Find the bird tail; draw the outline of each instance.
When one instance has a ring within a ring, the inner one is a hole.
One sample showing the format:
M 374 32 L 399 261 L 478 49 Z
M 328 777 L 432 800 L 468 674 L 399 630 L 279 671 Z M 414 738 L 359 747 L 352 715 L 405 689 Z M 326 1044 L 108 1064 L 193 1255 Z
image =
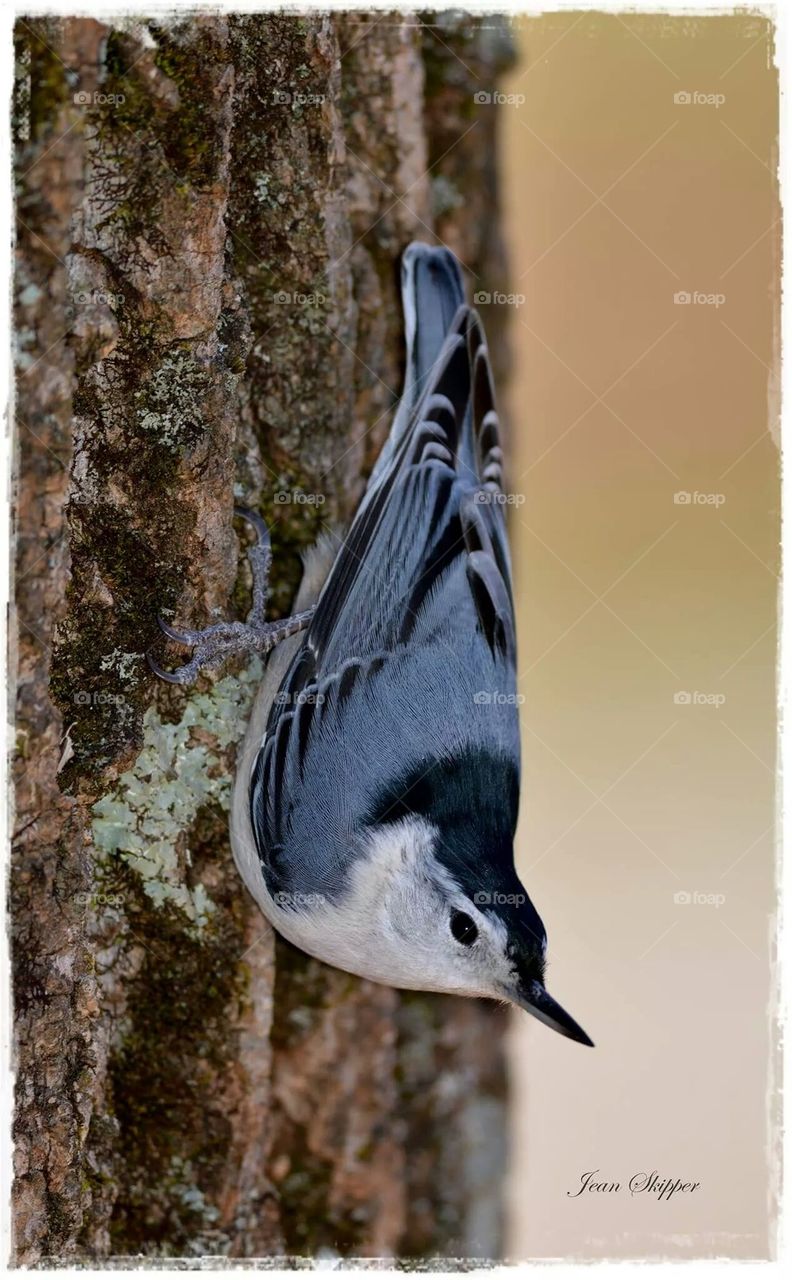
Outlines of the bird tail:
M 443 247 L 434 247 L 415 241 L 407 248 L 402 259 L 402 297 L 405 320 L 407 359 L 405 378 L 405 397 L 416 403 L 424 389 L 459 307 L 465 303 L 464 286 L 460 265 L 451 251 Z
M 370 477 L 367 492 L 371 493 L 379 482 L 399 448 L 410 425 L 413 412 L 426 386 L 457 312 L 465 302 L 462 272 L 458 262 L 450 250 L 413 241 L 403 253 L 401 268 L 402 295 L 407 353 L 403 393 L 386 442 Z

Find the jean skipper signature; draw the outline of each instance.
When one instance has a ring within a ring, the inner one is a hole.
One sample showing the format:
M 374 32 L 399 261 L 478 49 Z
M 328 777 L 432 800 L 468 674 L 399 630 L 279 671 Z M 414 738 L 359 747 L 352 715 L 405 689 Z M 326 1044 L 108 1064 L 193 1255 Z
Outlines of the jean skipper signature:
M 658 1171 L 634 1173 L 627 1182 L 602 1180 L 597 1180 L 600 1170 L 596 1169 L 582 1174 L 580 1178 L 580 1187 L 576 1190 L 567 1192 L 567 1197 L 578 1198 L 586 1191 L 613 1194 L 628 1192 L 632 1196 L 643 1194 L 653 1195 L 659 1200 L 669 1200 L 676 1194 L 692 1194 L 702 1185 L 697 1181 L 687 1181 L 679 1178 L 661 1177 Z

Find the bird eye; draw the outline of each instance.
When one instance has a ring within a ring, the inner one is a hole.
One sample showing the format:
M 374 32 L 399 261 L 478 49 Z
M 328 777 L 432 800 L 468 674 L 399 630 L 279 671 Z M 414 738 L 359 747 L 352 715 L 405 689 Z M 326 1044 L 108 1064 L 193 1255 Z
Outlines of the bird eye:
M 460 911 L 453 911 L 450 918 L 450 927 L 452 934 L 457 941 L 466 946 L 472 945 L 478 937 L 478 927 L 468 914 Z

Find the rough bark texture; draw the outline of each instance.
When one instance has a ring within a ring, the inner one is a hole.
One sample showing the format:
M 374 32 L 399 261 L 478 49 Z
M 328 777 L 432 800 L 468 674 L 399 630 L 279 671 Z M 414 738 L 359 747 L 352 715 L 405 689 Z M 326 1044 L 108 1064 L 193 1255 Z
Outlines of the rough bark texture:
M 399 383 L 402 344 L 396 261 L 408 240 L 438 232 L 474 270 L 476 288 L 503 286 L 493 175 L 495 107 L 475 102 L 509 54 L 498 22 L 356 13 L 127 20 L 111 27 L 89 19 L 19 19 L 16 32 L 18 418 L 15 521 L 17 572 L 12 631 L 17 675 L 16 813 L 11 894 L 16 1002 L 15 1246 L 17 1263 L 131 1255 L 248 1257 L 290 1254 L 497 1256 L 505 1138 L 501 1011 L 481 1004 L 399 993 L 334 972 L 279 942 L 248 899 L 231 862 L 226 825 L 230 776 L 258 670 L 232 671 L 185 692 L 154 681 L 143 656 L 158 641 L 157 612 L 195 626 L 246 607 L 232 508 L 235 494 L 259 508 L 271 524 L 275 557 L 273 617 L 287 610 L 299 573 L 299 554 L 323 527 L 348 521 L 385 433 Z

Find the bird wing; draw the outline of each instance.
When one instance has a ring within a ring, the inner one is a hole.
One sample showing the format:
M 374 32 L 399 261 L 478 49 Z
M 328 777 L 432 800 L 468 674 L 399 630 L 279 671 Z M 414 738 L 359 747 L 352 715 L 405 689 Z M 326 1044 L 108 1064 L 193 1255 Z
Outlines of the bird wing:
M 322 787 L 344 790 L 349 813 L 367 804 L 368 764 L 381 779 L 402 771 L 410 756 L 419 760 L 429 732 L 443 735 L 432 747 L 451 756 L 470 747 L 474 697 L 479 690 L 513 688 L 516 662 L 513 608 L 501 478 L 502 461 L 488 352 L 478 316 L 467 306 L 459 307 L 408 430 L 378 482 L 369 489 L 331 571 L 307 634 L 276 697 L 252 779 L 251 804 L 262 859 L 272 874 L 296 830 L 303 791 L 311 792 L 311 762 L 322 759 Z M 514 704 L 486 718 L 493 749 L 515 756 L 517 715 Z M 324 815 L 326 829 L 340 837 L 341 808 L 327 800 L 333 811 Z M 382 690 L 398 691 L 405 705 L 398 716 Z M 427 729 L 425 705 L 432 695 L 434 729 Z
M 514 645 L 509 561 L 501 486 L 501 453 L 488 353 L 477 314 L 465 305 L 457 312 L 435 366 L 434 376 L 414 411 L 412 424 L 386 473 L 368 494 L 339 552 L 287 685 L 292 692 L 338 668 L 350 657 L 393 650 L 411 640 L 426 603 L 444 579 L 450 585 L 456 568 L 463 564 L 487 642 Z

